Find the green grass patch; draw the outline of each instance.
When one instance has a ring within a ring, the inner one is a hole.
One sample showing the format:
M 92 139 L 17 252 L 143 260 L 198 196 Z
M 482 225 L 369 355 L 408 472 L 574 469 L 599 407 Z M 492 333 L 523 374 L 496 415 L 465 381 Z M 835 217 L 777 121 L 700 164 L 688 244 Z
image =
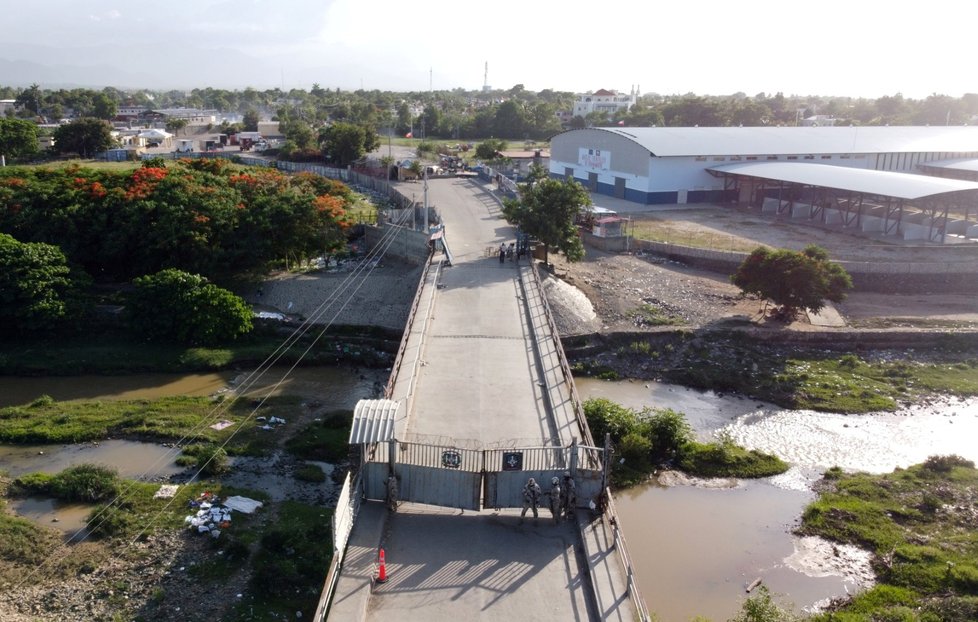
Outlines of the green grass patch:
M 660 307 L 647 303 L 643 304 L 627 313 L 627 317 L 640 326 L 653 326 L 680 325 L 686 323 L 681 317 L 670 314 Z
M 67 502 L 96 503 L 112 499 L 119 491 L 121 482 L 115 470 L 103 466 L 91 464 L 79 464 L 66 469 L 55 475 L 40 473 L 27 474 L 14 480 L 10 490 L 16 494 L 47 496 Z
M 800 533 L 864 547 L 874 553 L 874 566 L 879 584 L 867 592 L 856 596 L 831 615 L 815 616 L 815 620 L 972 620 L 978 609 L 978 526 L 974 512 L 978 498 L 978 472 L 970 462 L 956 457 L 930 458 L 926 463 L 884 475 L 844 474 L 837 471 L 823 481 L 826 490 L 804 512 Z M 907 612 L 917 612 L 908 618 Z
M 173 344 L 146 342 L 136 338 L 123 330 L 110 329 L 105 331 L 57 339 L 5 343 L 0 358 L 0 375 L 46 376 L 77 375 L 93 373 L 106 375 L 153 372 L 191 372 L 219 370 L 263 361 L 281 346 L 284 335 L 269 327 L 262 327 L 233 344 L 215 348 L 186 347 Z M 389 349 L 396 349 L 396 344 L 366 331 L 348 337 L 342 334 L 328 336 L 313 344 L 311 334 L 301 338 L 282 353 L 280 364 L 295 363 L 301 359 L 303 365 L 327 365 L 344 361 L 366 366 L 388 366 L 391 358 Z
M 260 537 L 258 549 L 252 560 L 253 573 L 249 595 L 237 605 L 227 619 L 233 621 L 283 619 L 296 619 L 296 611 L 302 611 L 302 619 L 311 619 L 315 611 L 324 580 L 332 557 L 331 510 L 286 500 L 279 507 L 277 520 L 263 531 Z
M 36 400 L 30 405 L 0 408 L 0 442 L 23 444 L 70 443 L 116 438 L 166 440 L 187 439 L 191 442 L 221 443 L 239 429 L 227 447 L 228 453 L 256 455 L 261 454 L 276 441 L 275 435 L 259 429 L 252 418 L 253 414 L 286 418 L 301 404 L 301 398 L 293 396 L 268 397 L 257 412 L 253 400 L 239 399 L 230 404 L 207 397 L 178 396 L 154 399 L 107 401 L 70 401 L 58 402 L 48 399 Z M 235 425 L 220 431 L 207 427 L 219 419 L 231 420 Z
M 692 229 L 680 222 L 659 219 L 654 217 L 650 217 L 640 220 L 634 220 L 632 226 L 632 235 L 637 239 L 668 243 L 690 247 L 745 252 L 749 253 L 761 244 L 755 241 L 715 232 L 702 228 L 696 228 Z
M 776 456 L 738 446 L 726 440 L 705 444 L 691 441 L 682 447 L 679 463 L 680 468 L 689 474 L 701 477 L 757 478 L 773 476 L 787 471 L 790 466 Z
M 286 449 L 295 456 L 302 459 L 334 463 L 344 461 L 350 452 L 348 443 L 353 414 L 352 411 L 332 411 L 323 416 L 322 421 L 314 422 L 298 432 L 286 442 Z
M 314 464 L 305 464 L 296 469 L 294 476 L 296 480 L 313 483 L 321 483 L 326 481 L 326 474 L 320 467 Z

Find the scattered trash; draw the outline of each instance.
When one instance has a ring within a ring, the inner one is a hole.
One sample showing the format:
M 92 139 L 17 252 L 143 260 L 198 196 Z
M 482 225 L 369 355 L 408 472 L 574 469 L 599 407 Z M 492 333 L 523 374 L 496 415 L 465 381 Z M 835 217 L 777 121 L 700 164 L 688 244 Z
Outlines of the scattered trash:
M 273 416 L 269 418 L 269 422 L 275 424 L 285 424 L 287 420 Z
M 169 499 L 173 498 L 177 491 L 179 487 L 178 485 L 164 484 L 166 485 L 161 485 L 159 489 L 155 492 L 153 498 L 156 499 Z
M 227 428 L 233 425 L 233 422 L 228 420 L 222 420 L 208 427 L 219 431 Z

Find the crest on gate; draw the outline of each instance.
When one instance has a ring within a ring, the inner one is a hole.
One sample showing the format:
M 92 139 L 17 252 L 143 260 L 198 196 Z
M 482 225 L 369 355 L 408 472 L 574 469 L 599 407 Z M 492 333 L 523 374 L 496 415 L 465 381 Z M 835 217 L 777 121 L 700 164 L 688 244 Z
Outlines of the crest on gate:
M 456 450 L 447 450 L 442 453 L 441 462 L 442 466 L 446 468 L 459 469 L 462 461 L 461 454 Z
M 521 471 L 523 463 L 523 452 L 502 452 L 503 460 L 502 471 Z

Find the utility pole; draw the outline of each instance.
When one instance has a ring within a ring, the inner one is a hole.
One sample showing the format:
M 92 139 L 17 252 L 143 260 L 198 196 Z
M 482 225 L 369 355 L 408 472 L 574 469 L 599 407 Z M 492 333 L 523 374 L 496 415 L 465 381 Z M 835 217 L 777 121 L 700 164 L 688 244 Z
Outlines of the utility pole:
M 429 229 L 428 218 L 428 167 L 426 166 L 424 170 L 424 201 L 423 214 L 424 231 L 427 235 Z

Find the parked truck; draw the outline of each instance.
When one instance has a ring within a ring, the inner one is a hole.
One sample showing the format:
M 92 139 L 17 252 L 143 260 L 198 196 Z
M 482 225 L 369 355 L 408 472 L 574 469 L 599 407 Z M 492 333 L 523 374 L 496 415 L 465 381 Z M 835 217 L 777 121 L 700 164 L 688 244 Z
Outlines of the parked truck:
M 239 132 L 236 136 L 241 151 L 250 151 L 254 144 L 262 139 L 260 132 Z

